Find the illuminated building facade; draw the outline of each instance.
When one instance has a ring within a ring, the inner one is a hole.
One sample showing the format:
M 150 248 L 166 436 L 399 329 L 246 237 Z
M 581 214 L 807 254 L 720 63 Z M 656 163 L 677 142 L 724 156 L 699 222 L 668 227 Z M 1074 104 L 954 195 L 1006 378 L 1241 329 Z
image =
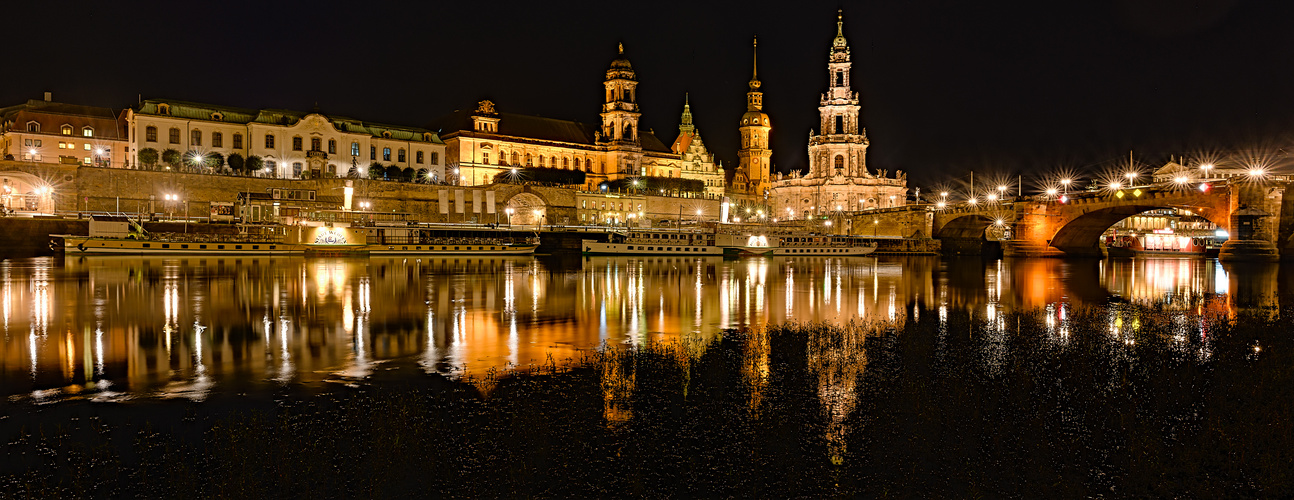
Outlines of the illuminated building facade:
M 51 94 L 45 93 L 45 100 L 30 100 L 23 104 L 0 108 L 0 158 L 22 161 L 115 167 L 125 166 L 129 147 L 126 137 L 124 123 L 114 111 L 108 108 L 53 102 Z
M 354 168 L 357 176 L 366 177 L 368 167 L 376 163 L 385 167 L 412 168 L 416 171 L 425 170 L 428 178 L 434 181 L 444 178 L 445 145 L 436 133 L 427 129 L 374 123 L 320 113 L 270 109 L 250 109 L 168 100 L 145 100 L 135 109 L 125 112 L 130 134 L 132 164 L 138 165 L 138 152 L 145 147 L 162 152 L 170 148 L 186 155 L 218 153 L 226 158 L 235 153 L 247 157 L 254 155 L 264 159 L 261 175 L 283 178 L 319 177 L 344 177 Z
M 741 118 L 739 129 L 741 144 L 738 154 L 738 165 L 734 175 L 731 195 L 749 204 L 763 204 L 770 194 L 771 150 L 769 146 L 769 136 L 771 126 L 768 115 L 762 111 L 762 94 L 759 90 L 761 83 L 757 77 L 757 60 L 754 60 L 747 98 L 747 111 Z
M 788 176 L 779 175 L 772 185 L 773 213 L 779 216 L 797 218 L 834 212 L 863 210 L 904 206 L 907 195 L 906 176 L 900 171 L 890 178 L 885 171 L 871 172 L 866 165 L 866 152 L 869 142 L 860 119 L 860 101 L 858 93 L 851 88 L 851 66 L 850 49 L 843 33 L 843 18 L 838 16 L 837 31 L 829 53 L 828 70 L 829 90 L 821 96 L 819 134 L 810 133 L 808 149 L 810 168 L 803 176 L 797 171 Z
M 457 182 L 462 185 L 483 185 L 491 183 L 496 175 L 527 167 L 580 170 L 586 173 L 585 190 L 596 191 L 601 183 L 639 176 L 696 178 L 706 182 L 707 192 L 722 190 L 722 172 L 714 167 L 713 158 L 700 142 L 691 123 L 690 110 L 686 103 L 679 138 L 669 147 L 651 131 L 639 128 L 640 110 L 637 100 L 636 75 L 621 46 L 606 74 L 604 99 L 598 125 L 559 119 L 499 112 L 492 101 L 480 101 L 475 111 L 457 111 L 433 121 L 429 128 L 439 130 L 446 144 L 450 173 L 458 172 Z

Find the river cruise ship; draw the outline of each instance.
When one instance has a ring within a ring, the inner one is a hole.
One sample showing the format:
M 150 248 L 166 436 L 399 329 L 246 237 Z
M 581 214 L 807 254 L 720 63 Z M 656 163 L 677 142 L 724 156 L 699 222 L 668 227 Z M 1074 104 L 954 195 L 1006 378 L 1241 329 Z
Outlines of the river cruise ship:
M 687 231 L 650 230 L 644 229 L 611 234 L 607 242 L 582 240 L 582 253 L 586 255 L 715 255 L 738 256 L 857 256 L 868 255 L 876 250 L 878 244 L 873 240 L 856 236 L 826 235 L 763 234 L 697 230 Z
M 486 228 L 440 228 L 423 225 L 379 226 L 345 226 L 326 223 L 283 226 L 241 226 L 236 234 L 156 233 L 146 231 L 137 223 L 121 216 L 94 216 L 90 223 L 90 235 L 54 235 L 53 249 L 69 255 L 254 255 L 355 256 L 378 255 L 532 255 L 537 247 L 537 242 L 525 233 L 518 234 Z

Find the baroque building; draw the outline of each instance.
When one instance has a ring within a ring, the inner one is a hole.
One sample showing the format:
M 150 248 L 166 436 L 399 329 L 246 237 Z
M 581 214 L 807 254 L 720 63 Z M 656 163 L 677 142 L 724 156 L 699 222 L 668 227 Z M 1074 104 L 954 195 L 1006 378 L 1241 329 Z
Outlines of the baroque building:
M 802 175 L 797 171 L 788 176 L 779 175 L 772 185 L 773 214 L 777 217 L 800 218 L 837 212 L 865 210 L 905 205 L 907 196 L 906 176 L 899 170 L 892 178 L 884 171 L 872 172 L 866 165 L 866 152 L 869 142 L 860 119 L 861 106 L 858 93 L 852 90 L 850 48 L 843 34 L 843 15 L 838 13 L 837 32 L 828 54 L 828 90 L 820 97 L 818 134 L 810 130 L 808 146 L 809 171 Z
M 739 129 L 741 143 L 738 152 L 738 164 L 729 194 L 741 202 L 758 205 L 766 203 L 770 195 L 771 159 L 771 150 L 769 146 L 769 135 L 771 126 L 768 115 L 762 111 L 762 92 L 758 91 L 762 85 L 757 76 L 757 53 L 752 61 L 752 77 L 747 94 L 747 111 L 741 118 Z M 757 51 L 757 39 L 752 46 Z
M 138 107 L 125 113 L 129 134 L 131 164 L 139 165 L 138 157 L 140 149 L 151 148 L 160 153 L 170 148 L 186 155 L 219 153 L 226 158 L 233 154 L 261 157 L 265 164 L 257 175 L 281 178 L 319 177 L 345 177 L 353 167 L 359 177 L 367 177 L 367 169 L 371 164 L 426 171 L 427 178 L 432 181 L 444 178 L 445 145 L 435 132 L 420 128 L 375 123 L 321 113 L 271 109 L 251 109 L 171 100 L 152 99 L 142 101 Z
M 499 174 L 526 167 L 584 170 L 586 177 L 583 189 L 596 192 L 604 182 L 643 176 L 699 179 L 705 183 L 707 193 L 722 194 L 722 171 L 715 167 L 713 157 L 701 142 L 691 122 L 690 106 L 686 103 L 679 138 L 669 147 L 651 131 L 641 129 L 636 74 L 621 45 L 607 72 L 599 124 L 593 125 L 576 121 L 500 112 L 492 101 L 481 101 L 474 111 L 456 111 L 433 121 L 427 128 L 440 131 L 446 144 L 450 173 L 457 172 L 456 183 L 469 186 L 489 184 Z M 589 220 L 604 220 L 602 213 L 589 213 Z M 612 215 L 623 220 L 631 209 Z

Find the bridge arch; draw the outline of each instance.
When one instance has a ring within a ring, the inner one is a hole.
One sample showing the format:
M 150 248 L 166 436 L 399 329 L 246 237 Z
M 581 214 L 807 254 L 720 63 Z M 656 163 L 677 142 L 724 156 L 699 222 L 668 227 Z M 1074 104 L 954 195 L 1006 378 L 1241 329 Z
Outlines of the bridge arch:
M 989 230 L 995 226 L 1003 228 L 1009 227 L 1015 221 L 1015 213 L 1010 210 L 986 210 L 984 211 L 970 211 L 941 215 L 939 223 L 933 229 L 933 237 L 940 239 L 984 239 Z
M 1215 210 L 1200 210 L 1194 207 L 1184 207 L 1171 204 L 1139 203 L 1137 204 L 1113 205 L 1086 211 L 1066 221 L 1058 227 L 1048 245 L 1071 255 L 1085 255 L 1099 252 L 1100 236 L 1112 226 L 1122 220 L 1151 210 L 1168 209 L 1190 209 L 1193 214 L 1204 218 L 1221 228 L 1228 228 L 1229 222 L 1226 213 L 1219 213 Z
M 504 209 L 505 214 L 509 214 L 509 222 L 514 225 L 534 225 L 545 223 L 545 219 L 549 205 L 543 197 L 535 193 L 529 192 L 518 192 L 506 200 Z

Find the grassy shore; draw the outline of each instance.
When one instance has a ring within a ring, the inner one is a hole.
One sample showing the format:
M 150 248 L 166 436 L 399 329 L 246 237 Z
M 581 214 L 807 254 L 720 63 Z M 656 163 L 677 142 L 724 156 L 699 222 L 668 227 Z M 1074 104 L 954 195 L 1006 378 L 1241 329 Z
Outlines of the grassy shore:
M 794 325 L 727 333 L 713 344 L 671 343 L 598 351 L 568 369 L 543 368 L 473 381 L 387 375 L 356 388 L 341 386 L 310 394 L 292 390 L 261 396 L 224 395 L 204 403 L 142 402 L 123 404 L 62 403 L 40 407 L 7 404 L 0 427 L 5 444 L 0 495 L 30 497 L 107 496 L 181 497 L 398 497 L 745 496 L 1060 497 L 1093 496 L 1287 497 L 1294 493 L 1294 367 L 1289 330 L 1277 319 L 1294 311 L 1268 311 L 1238 320 L 1120 304 L 1068 311 L 1064 319 L 1046 311 L 992 316 L 930 310 L 900 324 Z

